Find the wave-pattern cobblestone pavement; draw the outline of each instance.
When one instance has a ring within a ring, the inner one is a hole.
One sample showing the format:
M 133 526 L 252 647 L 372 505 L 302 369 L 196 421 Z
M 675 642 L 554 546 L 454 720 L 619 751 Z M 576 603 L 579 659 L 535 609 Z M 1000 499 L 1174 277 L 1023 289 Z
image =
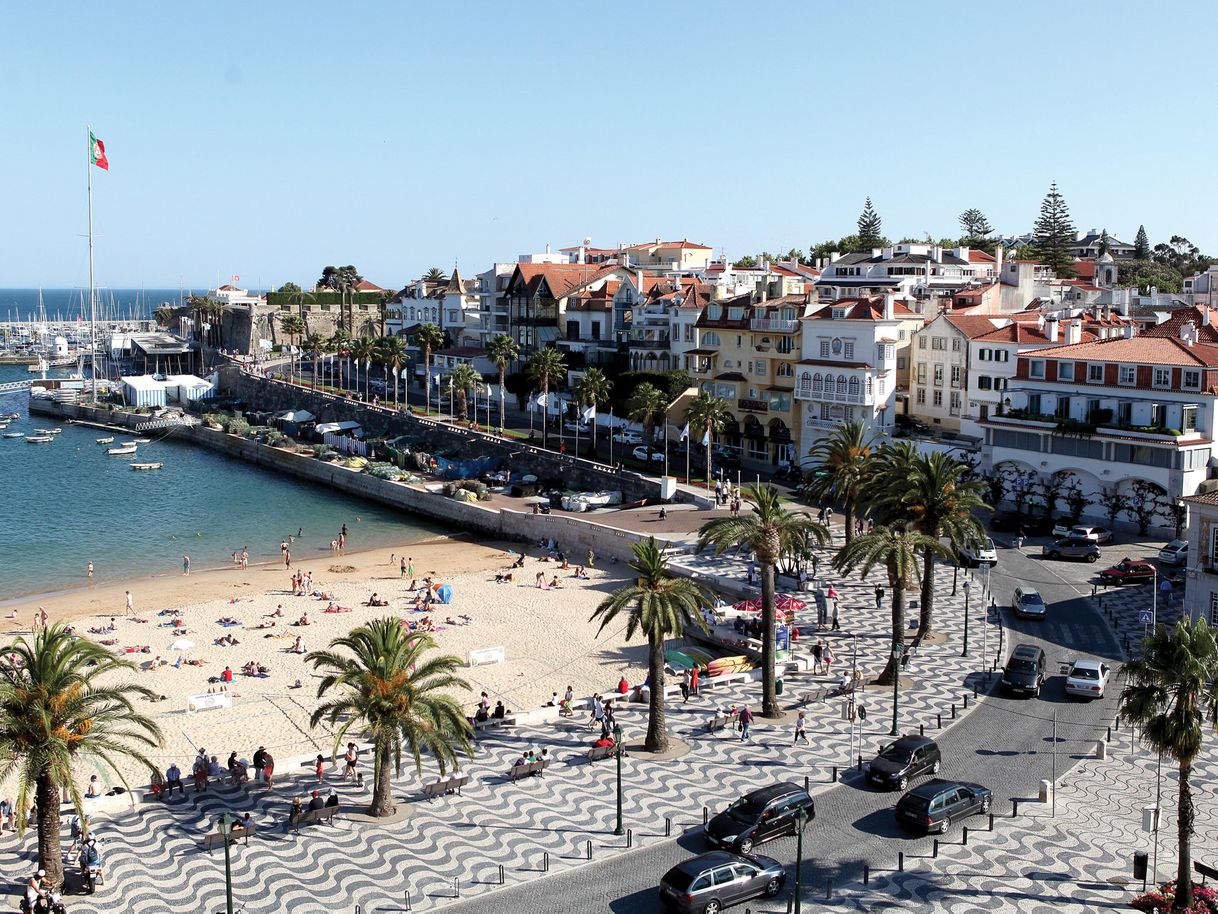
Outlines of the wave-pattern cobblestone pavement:
M 96 828 L 103 840 L 109 878 L 93 897 L 70 899 L 72 912 L 210 912 L 224 909 L 224 854 L 203 852 L 199 840 L 224 811 L 251 812 L 261 828 L 257 837 L 233 852 L 233 895 L 249 914 L 333 912 L 401 908 L 409 891 L 412 910 L 424 911 L 498 887 L 502 865 L 507 886 L 541 876 L 548 852 L 550 872 L 560 872 L 585 863 L 589 841 L 596 861 L 626 851 L 626 839 L 614 837 L 615 793 L 613 761 L 589 763 L 582 757 L 591 740 L 582 718 L 539 727 L 524 727 L 478 740 L 476 758 L 465 767 L 472 778 L 461 794 L 425 802 L 421 785 L 435 778 L 431 768 L 419 780 L 411 770 L 395 782 L 395 798 L 412 806 L 408 819 L 393 825 L 371 825 L 347 821 L 284 833 L 283 823 L 290 797 L 316 785 L 304 769 L 278 782 L 274 796 L 262 789 L 221 788 L 164 803 L 138 802 L 122 811 L 97 817 Z M 759 685 L 750 683 L 710 689 L 688 703 L 670 703 L 670 730 L 690 748 L 681 758 L 655 762 L 637 753 L 626 760 L 625 817 L 636 847 L 665 839 L 667 816 L 674 835 L 702 822 L 702 810 L 754 786 L 757 768 L 768 768 L 772 775 L 830 787 L 834 766 L 850 764 L 851 728 L 838 701 L 809 706 L 811 746 L 791 746 L 792 725 L 759 723 L 749 744 L 729 733 L 705 734 L 704 724 L 716 708 L 759 700 Z M 950 726 L 952 704 L 962 716 L 964 699 L 984 678 L 961 665 L 959 643 L 923 644 L 912 658 L 899 704 L 902 728 Z M 888 613 L 875 607 L 871 581 L 839 582 L 842 631 L 817 634 L 833 645 L 841 667 L 849 665 L 855 648 L 859 667 L 875 675 L 888 653 Z M 871 753 L 887 736 L 892 694 L 882 689 L 864 692 L 869 718 L 858 725 L 855 752 Z M 524 747 L 547 748 L 554 761 L 544 777 L 511 783 L 504 772 Z M 18 879 L 33 865 L 35 843 L 6 834 L 0 841 L 0 868 Z M 963 588 L 952 597 L 950 571 L 940 574 L 938 619 L 943 630 L 958 633 L 963 623 Z M 640 739 L 645 725 L 645 710 L 636 704 L 620 715 L 629 739 Z M 807 676 L 787 681 L 788 695 L 827 684 L 828 678 Z M 346 804 L 367 800 L 349 784 L 334 783 Z M 741 574 L 741 563 L 710 559 L 725 573 Z M 982 614 L 973 602 L 974 637 L 978 637 Z M 807 634 L 814 633 L 815 619 L 798 619 Z

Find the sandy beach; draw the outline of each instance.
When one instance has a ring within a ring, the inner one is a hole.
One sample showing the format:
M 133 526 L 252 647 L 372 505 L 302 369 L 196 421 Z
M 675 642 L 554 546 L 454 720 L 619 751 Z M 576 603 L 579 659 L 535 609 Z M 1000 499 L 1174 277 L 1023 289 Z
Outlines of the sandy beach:
M 151 755 L 163 767 L 175 759 L 185 770 L 200 746 L 224 761 L 234 748 L 244 757 L 263 744 L 280 759 L 331 751 L 332 737 L 326 728 L 309 729 L 308 718 L 317 703 L 315 674 L 291 648 L 298 635 L 307 651 L 326 647 L 332 639 L 367 620 L 387 616 L 416 621 L 430 615 L 440 649 L 468 660 L 470 651 L 502 646 L 505 662 L 465 668 L 463 674 L 473 689 L 459 698 L 471 713 L 482 690 L 511 709 L 539 707 L 570 684 L 578 696 L 611 689 L 623 673 L 632 684 L 645 677 L 645 642 L 624 643 L 624 620 L 601 632 L 589 619 L 598 601 L 628 578 L 625 564 L 589 569 L 586 581 L 552 561 L 539 561 L 540 550 L 531 549 L 524 568 L 514 570 L 514 583 L 495 583 L 496 572 L 507 571 L 520 544 L 481 544 L 458 537 L 404 546 L 422 589 L 425 575 L 452 587 L 453 602 L 416 612 L 410 579 L 399 572 L 401 550 L 381 549 L 293 562 L 293 568 L 313 573 L 313 590 L 327 593 L 328 598 L 292 595 L 289 571 L 280 563 L 143 579 L 37 597 L 8 605 L 17 617 L 3 619 L 7 635 L 27 632 L 40 605 L 52 620 L 69 621 L 80 635 L 104 643 L 136 664 L 134 678 L 166 699 L 139 705 L 163 727 L 165 745 Z M 216 690 L 226 665 L 233 669 L 232 708 L 186 713 L 187 699 Z M 241 667 L 250 661 L 270 669 L 266 677 L 243 677 Z M 541 591 L 534 584 L 540 570 L 549 582 L 557 575 L 560 588 Z M 168 649 L 175 639 L 186 638 L 195 646 L 179 653 Z M 390 603 L 386 608 L 366 605 L 373 592 Z M 125 615 L 125 593 L 130 588 L 136 613 Z M 239 643 L 224 647 L 215 641 L 230 634 Z M 330 601 L 351 612 L 325 613 Z M 174 666 L 179 657 L 204 664 Z M 127 774 L 143 783 L 144 773 L 134 769 Z M 151 669 L 158 656 L 166 665 Z M 309 625 L 295 624 L 307 613 Z M 239 623 L 222 626 L 222 617 Z

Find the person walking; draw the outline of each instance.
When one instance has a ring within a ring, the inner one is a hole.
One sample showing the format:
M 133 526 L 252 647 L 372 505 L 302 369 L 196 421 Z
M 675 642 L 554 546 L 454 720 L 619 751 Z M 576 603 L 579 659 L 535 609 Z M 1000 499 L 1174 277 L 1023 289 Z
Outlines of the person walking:
M 689 671 L 683 669 L 680 682 L 680 690 L 683 696 L 683 701 L 688 703 L 689 695 Z
M 754 717 L 749 707 L 744 705 L 737 716 L 741 731 L 741 742 L 749 741 L 750 732 Z
M 134 614 L 133 597 L 129 589 L 125 593 L 125 613 L 128 617 Z
M 831 600 L 831 631 L 840 631 L 838 608 L 838 598 L 834 595 Z
M 813 672 L 818 675 L 821 671 L 823 652 L 823 642 L 818 641 L 812 646 L 813 668 Z
M 700 672 L 698 667 L 694 666 L 691 672 L 690 685 L 691 693 L 697 698 L 700 694 L 700 689 L 699 682 Z
M 809 743 L 806 732 L 806 713 L 801 710 L 798 714 L 795 724 L 793 746 L 802 740 L 805 744 Z
M 883 586 L 877 584 L 874 589 L 875 600 L 875 604 L 877 611 L 882 609 L 882 604 L 885 594 L 885 590 Z

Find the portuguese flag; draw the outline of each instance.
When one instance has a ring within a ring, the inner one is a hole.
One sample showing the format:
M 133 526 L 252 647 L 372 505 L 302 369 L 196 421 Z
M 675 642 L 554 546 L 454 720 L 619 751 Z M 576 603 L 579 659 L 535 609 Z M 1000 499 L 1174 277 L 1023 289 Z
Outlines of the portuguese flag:
M 90 163 L 104 170 L 108 170 L 109 164 L 106 155 L 105 146 L 103 141 L 97 138 L 90 131 Z

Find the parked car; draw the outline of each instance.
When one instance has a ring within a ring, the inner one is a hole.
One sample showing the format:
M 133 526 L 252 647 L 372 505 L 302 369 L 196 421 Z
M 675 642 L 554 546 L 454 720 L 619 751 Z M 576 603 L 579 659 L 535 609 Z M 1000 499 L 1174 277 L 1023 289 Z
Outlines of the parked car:
M 637 460 L 645 462 L 663 462 L 665 459 L 663 452 L 651 450 L 645 446 L 634 447 L 631 455 Z
M 899 824 L 912 830 L 946 832 L 953 821 L 978 813 L 989 813 L 994 796 L 989 789 L 978 784 L 965 782 L 954 782 L 936 778 L 910 790 L 897 803 L 895 813 Z
M 1003 690 L 1015 694 L 1038 696 L 1046 675 L 1047 660 L 1044 650 L 1038 647 L 1027 643 L 1018 645 L 1013 651 L 1003 671 L 1002 682 Z
M 792 782 L 782 782 L 750 792 L 731 804 L 727 809 L 710 819 L 704 829 L 706 840 L 713 847 L 748 854 L 754 846 L 777 837 L 795 834 L 799 826 L 798 820 L 801 809 L 809 822 L 815 817 L 815 802 L 803 787 Z
M 1013 590 L 1012 607 L 1016 616 L 1022 618 L 1029 618 L 1044 619 L 1047 615 L 1047 608 L 1043 598 L 1036 590 L 1029 586 L 1019 585 Z
M 1073 662 L 1065 682 L 1065 694 L 1091 699 L 1103 697 L 1111 669 L 1104 663 L 1098 660 L 1080 659 Z
M 906 789 L 911 778 L 925 774 L 937 774 L 941 766 L 941 755 L 937 743 L 931 738 L 919 736 L 904 736 L 883 749 L 867 766 L 866 777 L 868 783 L 884 789 Z
M 1080 538 L 1091 539 L 1101 545 L 1110 544 L 1113 542 L 1114 536 L 1111 530 L 1103 527 L 1086 525 L 1077 525 L 1070 528 L 1069 535 L 1072 538 Z
M 660 881 L 659 894 L 663 906 L 687 914 L 717 914 L 727 907 L 760 896 L 773 897 L 782 890 L 786 879 L 785 867 L 779 861 L 760 855 L 739 855 L 721 851 L 712 851 L 683 862 L 669 870 Z
M 571 421 L 566 421 L 563 426 L 564 430 L 582 435 L 590 434 L 591 428 L 588 424 Z
M 627 431 L 620 431 L 613 434 L 613 442 L 626 445 L 639 445 L 643 443 L 642 436 L 638 433 Z
M 715 447 L 712 451 L 712 462 L 716 467 L 735 468 L 739 468 L 741 464 L 739 452 L 731 449 Z M 705 451 L 705 447 L 701 450 Z
M 1146 583 L 1153 581 L 1157 572 L 1154 565 L 1147 561 L 1126 558 L 1116 565 L 1107 569 L 1100 573 L 1101 580 L 1105 583 L 1117 585 Z
M 1099 559 L 1101 552 L 1095 540 L 1067 537 L 1042 547 L 1042 555 L 1047 558 L 1055 560 L 1062 559 L 1075 559 L 1093 563 Z
M 998 560 L 995 544 L 991 538 L 986 537 L 976 545 L 964 545 L 958 551 L 958 556 L 961 564 L 969 567 L 978 566 L 983 564 L 996 565 Z
M 991 529 L 996 531 L 1017 533 L 1021 531 L 1026 535 L 1036 536 L 1049 534 L 1053 526 L 1053 522 L 1049 517 L 1041 515 L 1022 515 L 1015 512 L 999 512 L 993 517 L 990 523 Z
M 1164 546 L 1160 551 L 1158 557 L 1161 563 L 1171 565 L 1183 565 L 1187 564 L 1188 544 L 1186 540 L 1173 540 Z

